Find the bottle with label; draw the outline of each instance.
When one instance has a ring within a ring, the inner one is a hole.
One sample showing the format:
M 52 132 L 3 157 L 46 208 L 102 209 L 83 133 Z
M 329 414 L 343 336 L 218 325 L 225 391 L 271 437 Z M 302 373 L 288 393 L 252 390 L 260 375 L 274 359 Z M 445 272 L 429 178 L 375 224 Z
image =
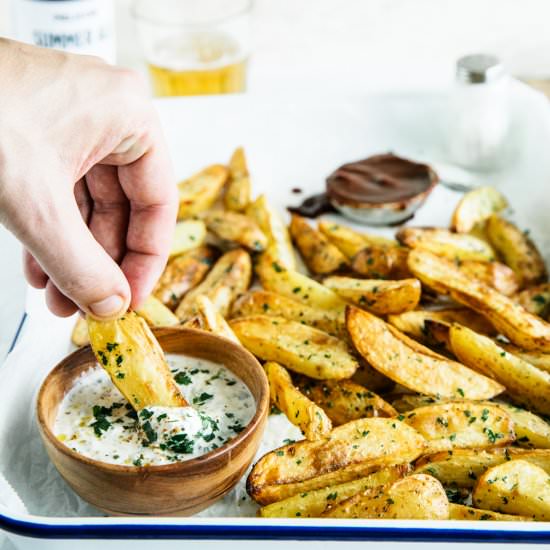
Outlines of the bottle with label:
M 114 0 L 12 0 L 12 14 L 13 30 L 11 34 L 14 39 L 39 46 L 60 49 L 74 53 L 96 55 L 111 63 L 115 63 Z

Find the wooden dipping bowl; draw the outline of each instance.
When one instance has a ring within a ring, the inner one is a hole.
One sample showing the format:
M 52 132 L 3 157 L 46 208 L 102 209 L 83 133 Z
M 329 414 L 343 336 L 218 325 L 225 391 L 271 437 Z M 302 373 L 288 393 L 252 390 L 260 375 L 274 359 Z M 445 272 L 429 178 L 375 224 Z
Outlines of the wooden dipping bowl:
M 198 512 L 212 504 L 231 490 L 245 472 L 257 452 L 265 426 L 269 407 L 269 391 L 267 379 L 261 366 L 251 353 L 226 339 L 200 330 L 181 328 L 163 328 L 153 330 L 164 352 L 187 355 L 220 363 L 237 375 L 251 391 L 256 403 L 256 413 L 245 429 L 223 446 L 197 458 L 171 464 L 140 467 L 110 464 L 92 459 L 75 452 L 55 437 L 53 429 L 59 405 L 78 377 L 97 364 L 89 345 L 69 355 L 50 372 L 40 388 L 37 403 L 37 413 L 39 428 L 47 453 L 61 475 L 78 495 L 93 505 L 111 515 L 170 515 L 187 516 Z

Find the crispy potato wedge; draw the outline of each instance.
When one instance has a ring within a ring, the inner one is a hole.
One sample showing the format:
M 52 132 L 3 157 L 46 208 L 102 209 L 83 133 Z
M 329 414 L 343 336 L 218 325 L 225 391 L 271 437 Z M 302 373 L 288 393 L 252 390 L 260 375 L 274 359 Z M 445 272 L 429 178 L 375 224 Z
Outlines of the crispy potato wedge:
M 261 508 L 257 514 L 261 517 L 268 517 L 272 518 L 281 517 L 319 517 L 329 508 L 356 494 L 372 488 L 393 483 L 404 476 L 408 471 L 408 466 L 403 464 L 386 468 L 355 480 L 292 496 L 283 500 L 268 505 Z
M 519 446 L 527 448 L 550 449 L 550 425 L 545 421 L 534 413 L 507 403 L 499 402 L 493 403 L 500 408 L 507 412 L 514 424 L 514 430 L 516 434 L 516 442 Z
M 397 416 L 395 409 L 380 397 L 371 391 L 351 380 L 314 380 L 303 377 L 297 380 L 298 387 L 306 396 L 323 409 L 334 425 L 338 426 L 357 419 L 369 417 L 388 417 Z
M 494 249 L 501 255 L 505 262 L 516 274 L 522 287 L 527 287 L 539 283 L 545 282 L 548 278 L 546 267 L 543 258 L 532 240 L 514 224 L 494 213 L 487 221 L 486 229 L 487 235 Z
M 453 503 L 449 503 L 449 520 L 468 521 L 532 521 L 532 518 L 520 515 L 504 514 L 489 510 L 485 510 L 463 505 Z
M 267 237 L 269 253 L 271 260 L 288 269 L 296 269 L 296 260 L 288 231 L 286 226 L 278 214 L 268 203 L 266 197 L 262 193 L 254 202 L 250 203 L 246 210 L 246 215 L 256 223 Z
M 217 256 L 215 250 L 211 247 L 205 246 L 201 246 L 171 259 L 162 274 L 154 289 L 153 294 L 171 310 L 175 310 L 181 300 L 186 293 L 202 281 L 213 264 Z
M 512 296 L 519 290 L 519 282 L 516 275 L 513 270 L 506 265 L 496 261 L 490 262 L 482 262 L 471 260 L 466 260 L 458 263 L 459 270 L 467 276 L 477 280 L 493 288 L 499 292 L 507 296 Z
M 471 308 L 485 316 L 494 326 L 515 344 L 529 350 L 550 351 L 550 324 L 531 314 L 510 299 L 487 286 L 466 276 L 452 263 L 429 252 L 421 250 L 413 250 L 409 255 L 409 266 L 412 272 L 425 284 L 441 292 L 448 294 L 456 301 Z
M 453 325 L 449 332 L 451 348 L 458 359 L 475 370 L 493 378 L 503 384 L 514 401 L 525 405 L 529 408 L 544 414 L 550 414 L 550 374 L 541 370 L 508 352 L 494 341 L 467 328 L 459 325 Z
M 86 346 L 90 343 L 88 333 L 88 328 L 87 323 L 85 319 L 79 316 L 76 321 L 71 334 L 71 341 L 75 346 L 80 347 Z
M 343 341 L 317 329 L 280 317 L 272 317 L 264 315 L 257 315 L 231 320 L 230 325 L 240 341 L 250 352 L 263 360 L 279 362 L 291 370 L 316 379 L 342 379 L 351 377 L 358 366 L 358 362 L 349 351 L 347 346 Z
M 257 290 L 243 295 L 237 299 L 233 307 L 231 317 L 236 318 L 260 314 L 272 316 L 281 317 L 308 325 L 333 335 L 342 337 L 348 335 L 345 326 L 345 314 L 341 312 L 335 312 L 325 309 L 318 309 L 273 292 Z
M 541 370 L 550 373 L 550 353 L 546 353 L 535 351 L 526 351 L 514 345 L 499 340 L 498 345 L 505 349 L 508 352 L 520 358 Z
M 387 281 L 375 279 L 371 280 L 337 276 L 333 276 L 324 279 L 323 284 L 338 294 L 341 298 L 369 311 L 380 315 L 401 313 L 412 310 L 417 306 L 420 300 L 421 290 L 420 282 L 416 279 L 404 279 L 397 281 Z
M 228 167 L 219 164 L 209 166 L 178 184 L 179 196 L 179 203 L 178 220 L 190 218 L 208 209 L 214 204 L 226 182 L 229 175 Z
M 360 356 L 359 366 L 358 368 L 352 377 L 352 381 L 374 392 L 382 393 L 391 391 L 395 386 L 395 382 L 378 371 L 371 366 Z
M 154 295 L 150 295 L 135 312 L 143 318 L 150 326 L 154 327 L 171 326 L 178 325 L 180 321 L 177 316 L 158 299 Z
M 417 408 L 450 402 L 451 400 L 447 398 L 441 398 L 419 394 L 406 394 L 397 394 L 391 399 L 387 397 L 390 401 L 392 406 L 400 413 L 405 413 Z
M 426 406 L 415 409 L 405 414 L 404 421 L 424 436 L 428 444 L 427 453 L 434 453 L 445 450 L 464 448 L 481 448 L 510 445 L 515 439 L 514 426 L 512 419 L 502 408 L 485 403 L 482 404 L 471 402 L 453 402 Z
M 488 399 L 502 392 L 505 388 L 489 378 L 481 375 L 459 363 L 444 358 L 417 344 L 421 350 L 426 350 L 426 353 L 420 353 L 409 346 L 404 334 L 399 338 L 395 336 L 398 331 L 370 313 L 350 306 L 347 311 L 347 326 L 354 344 L 361 355 L 376 369 L 403 386 L 423 394 L 447 397 L 463 397 L 471 399 Z
M 257 224 L 250 218 L 240 213 L 228 211 L 210 211 L 205 216 L 205 220 L 208 230 L 212 232 L 221 239 L 234 242 L 254 252 L 261 252 L 267 247 L 268 239 Z
M 524 515 L 539 521 L 550 521 L 550 476 L 541 468 L 529 462 L 522 460 L 512 460 L 488 469 L 480 478 L 474 488 L 472 499 L 475 506 L 497 512 Z
M 425 250 L 448 259 L 462 261 L 466 260 L 487 261 L 493 261 L 495 258 L 495 253 L 489 244 L 484 241 L 470 235 L 453 233 L 445 229 L 437 228 L 427 228 L 403 227 L 396 235 L 398 241 L 409 248 Z
M 184 296 L 177 308 L 175 313 L 180 320 L 185 321 L 197 313 L 195 302 L 197 296 L 205 295 L 210 299 L 223 318 L 227 316 L 234 301 L 238 295 L 247 290 L 250 283 L 252 268 L 250 255 L 242 249 L 236 249 L 226 253 L 217 261 L 202 283 L 195 287 Z
M 199 220 L 186 220 L 176 223 L 173 240 L 170 251 L 170 257 L 173 257 L 198 247 L 202 245 L 206 237 L 206 227 L 203 221 Z
M 542 318 L 547 319 L 550 313 L 550 283 L 544 283 L 542 284 L 528 288 L 520 292 L 515 298 L 517 302 L 529 312 Z
M 108 373 L 114 384 L 137 411 L 149 406 L 183 407 L 188 405 L 173 378 L 161 348 L 145 321 L 134 312 L 127 312 L 123 317 L 110 321 L 99 321 L 88 315 L 87 321 L 91 346 L 98 361 Z
M 247 491 L 252 498 L 263 505 L 272 503 L 294 495 L 360 478 L 382 467 L 410 462 L 423 453 L 425 442 L 422 436 L 412 428 L 404 423 L 390 419 L 376 418 L 369 418 L 354 421 L 335 428 L 327 438 L 316 441 L 303 441 L 284 446 L 266 454 L 255 464 L 247 479 Z
M 244 211 L 250 202 L 251 196 L 251 186 L 247 164 L 243 147 L 238 147 L 233 153 L 229 163 L 229 179 L 224 197 L 224 203 L 226 208 L 233 211 L 240 212 Z
M 291 237 L 309 270 L 314 273 L 322 275 L 332 273 L 340 270 L 344 268 L 348 265 L 348 261 L 341 251 L 334 245 L 319 231 L 310 226 L 306 219 L 293 213 L 289 229 Z
M 507 208 L 508 203 L 505 197 L 497 190 L 493 187 L 489 186 L 481 186 L 465 194 L 459 202 L 453 214 L 451 222 L 451 228 L 458 233 L 469 233 L 476 225 L 481 223 L 488 219 L 492 214 L 497 213 Z
M 184 326 L 192 328 L 196 328 L 210 332 L 226 338 L 239 345 L 240 342 L 227 322 L 207 296 L 201 295 L 196 298 L 195 302 L 196 312 L 196 316 L 187 321 Z
M 405 247 L 376 245 L 369 245 L 357 253 L 352 259 L 351 263 L 351 267 L 353 271 L 367 278 L 378 278 L 405 279 L 411 277 L 407 262 L 409 250 Z
M 322 408 L 318 406 L 296 387 L 294 385 L 291 376 L 285 368 L 276 362 L 269 361 L 263 365 L 269 382 L 271 400 L 279 410 L 283 412 L 291 423 L 299 427 L 307 440 L 317 440 L 326 437 L 332 429 L 331 421 Z
M 389 485 L 368 489 L 349 498 L 327 510 L 322 517 L 339 518 L 374 518 L 397 519 L 449 519 L 449 503 L 444 489 L 440 482 L 433 477 L 421 474 L 416 474 L 404 478 Z

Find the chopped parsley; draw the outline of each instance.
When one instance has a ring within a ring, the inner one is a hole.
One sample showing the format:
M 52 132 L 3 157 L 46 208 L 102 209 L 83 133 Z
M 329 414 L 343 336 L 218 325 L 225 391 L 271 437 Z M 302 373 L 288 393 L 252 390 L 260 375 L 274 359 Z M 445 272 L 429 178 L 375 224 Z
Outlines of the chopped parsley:
M 176 383 L 183 385 L 188 385 L 192 383 L 192 379 L 187 373 L 183 372 L 178 372 L 174 377 Z

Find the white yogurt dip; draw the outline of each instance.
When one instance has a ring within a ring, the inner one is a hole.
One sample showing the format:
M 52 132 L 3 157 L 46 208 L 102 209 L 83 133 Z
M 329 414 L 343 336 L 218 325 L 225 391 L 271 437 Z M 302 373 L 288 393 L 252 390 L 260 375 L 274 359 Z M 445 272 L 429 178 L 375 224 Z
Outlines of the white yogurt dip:
M 237 435 L 251 421 L 256 409 L 254 398 L 245 384 L 227 368 L 220 364 L 201 359 L 178 355 L 168 355 L 167 360 L 176 381 L 185 398 L 192 406 L 179 408 L 159 407 L 148 407 L 136 413 L 112 382 L 105 370 L 99 366 L 86 372 L 78 379 L 60 404 L 54 428 L 54 432 L 58 439 L 73 450 L 87 457 L 107 463 L 138 466 L 167 464 L 195 458 L 219 447 Z

